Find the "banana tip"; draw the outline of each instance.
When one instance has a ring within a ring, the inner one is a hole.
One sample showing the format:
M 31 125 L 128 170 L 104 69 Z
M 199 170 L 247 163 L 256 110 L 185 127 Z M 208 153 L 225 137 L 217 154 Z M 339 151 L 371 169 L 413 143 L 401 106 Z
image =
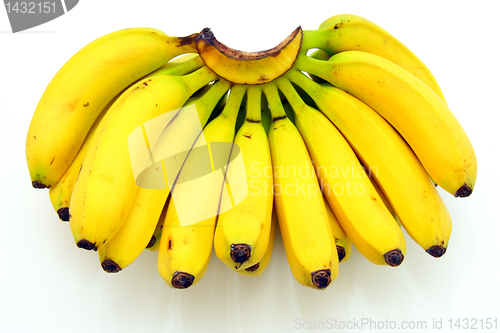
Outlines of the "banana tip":
M 331 282 L 331 273 L 330 269 L 323 269 L 311 273 L 312 278 L 312 282 L 315 287 L 319 289 L 323 289 L 327 287 L 328 287 Z
M 385 261 L 389 266 L 396 267 L 400 265 L 403 261 L 404 257 L 400 249 L 394 249 L 384 254 Z
M 102 269 L 108 273 L 116 273 L 120 271 L 121 271 L 122 268 L 115 262 L 113 260 L 107 259 L 108 260 L 104 260 L 101 264 Z
M 92 250 L 97 251 L 97 246 L 96 248 L 95 243 L 91 243 L 91 242 L 85 239 L 83 239 L 77 242 L 77 247 L 87 250 Z
M 183 272 L 178 271 L 174 273 L 174 274 L 171 281 L 173 287 L 179 289 L 185 289 L 189 287 L 193 284 L 195 278 L 193 275 Z
M 473 190 L 469 185 L 465 184 L 457 190 L 455 194 L 455 197 L 467 197 L 471 195 Z
M 240 264 L 246 261 L 250 258 L 251 252 L 251 246 L 247 244 L 232 244 L 231 247 L 230 255 L 233 261 L 236 263 Z
M 249 267 L 245 269 L 245 271 L 252 272 L 256 271 L 259 267 L 259 263 L 256 263 L 256 264 Z
M 439 258 L 445 254 L 446 250 L 447 249 L 443 246 L 439 245 L 435 245 L 433 246 L 432 246 L 426 250 L 427 253 L 436 258 Z
M 339 262 L 343 260 L 345 258 L 346 254 L 345 248 L 341 246 L 336 245 L 338 246 L 336 246 L 337 250 L 338 258 Z
M 63 207 L 59 209 L 58 209 L 57 213 L 61 221 L 63 221 L 68 222 L 70 219 L 69 208 L 67 207 Z
M 156 237 L 153 235 L 150 240 L 146 247 L 147 248 L 149 248 L 153 247 L 156 242 Z
M 40 189 L 45 189 L 51 187 L 49 186 L 48 186 L 39 181 L 32 181 L 32 184 L 33 188 Z

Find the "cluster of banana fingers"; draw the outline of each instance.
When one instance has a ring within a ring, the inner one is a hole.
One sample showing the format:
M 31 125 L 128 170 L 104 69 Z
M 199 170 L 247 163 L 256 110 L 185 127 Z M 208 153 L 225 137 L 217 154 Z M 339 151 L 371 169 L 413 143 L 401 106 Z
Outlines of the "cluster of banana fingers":
M 32 185 L 36 188 L 49 188 L 50 201 L 61 220 L 68 221 L 77 247 L 96 251 L 105 272 L 119 272 L 133 262 L 145 249 L 158 251 L 157 269 L 169 287 L 184 289 L 199 282 L 208 267 L 212 249 L 223 263 L 242 275 L 260 275 L 270 262 L 278 222 L 290 270 L 301 285 L 324 290 L 338 275 L 339 263 L 349 259 L 352 244 L 370 263 L 395 267 L 403 262 L 406 248 L 403 230 L 430 255 L 437 258 L 445 254 L 452 229 L 451 217 L 437 189 L 437 185 L 457 198 L 471 195 L 478 170 L 472 143 L 446 103 L 442 91 L 428 68 L 404 45 L 375 23 L 356 15 L 337 15 L 325 20 L 316 31 L 298 28 L 274 49 L 258 52 L 241 52 L 220 43 L 209 29 L 184 37 L 171 37 L 153 28 L 125 29 L 100 37 L 75 54 L 53 78 L 37 105 L 27 136 L 26 154 Z

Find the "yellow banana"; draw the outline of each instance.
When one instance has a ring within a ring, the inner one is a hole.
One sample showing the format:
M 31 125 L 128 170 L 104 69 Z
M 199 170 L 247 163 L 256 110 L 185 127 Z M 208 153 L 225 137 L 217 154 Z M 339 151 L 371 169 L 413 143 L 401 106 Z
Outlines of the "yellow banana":
M 52 79 L 38 103 L 28 130 L 26 141 L 26 157 L 33 188 L 49 188 L 59 180 L 75 158 L 97 116 L 116 95 L 131 84 L 145 75 L 157 69 L 171 59 L 182 54 L 196 51 L 193 37 L 170 37 L 157 29 L 147 28 L 134 28 L 117 31 L 98 38 L 83 48 L 68 60 Z
M 247 104 L 245 121 L 236 136 L 234 142 L 240 149 L 244 160 L 247 183 L 249 192 L 243 201 L 233 208 L 221 214 L 218 219 L 214 239 L 214 246 L 216 254 L 226 265 L 241 270 L 254 265 L 262 260 L 268 246 L 270 232 L 273 203 L 273 192 L 272 165 L 267 135 L 261 121 L 261 98 L 262 92 L 259 86 L 249 86 L 247 93 Z
M 75 184 L 70 205 L 70 226 L 77 246 L 89 250 L 96 250 L 114 236 L 126 218 L 138 187 L 132 169 L 132 161 L 129 152 L 129 136 L 132 131 L 151 119 L 182 107 L 191 95 L 199 89 L 217 78 L 214 73 L 205 67 L 185 76 L 176 76 L 164 75 L 142 80 L 123 93 L 110 109 L 111 114 L 96 145 L 89 148 L 85 157 L 79 177 Z
M 157 264 L 159 273 L 170 287 L 184 289 L 196 284 L 203 276 L 208 266 L 212 249 L 214 233 L 219 207 L 225 196 L 225 185 L 223 181 L 214 181 L 211 186 L 196 189 L 190 185 L 192 174 L 204 168 L 197 152 L 193 148 L 187 157 L 172 191 L 172 197 L 164 223 L 160 244 Z M 236 120 L 240 106 L 246 90 L 246 86 L 238 85 L 231 89 L 227 103 L 222 113 L 207 125 L 203 132 L 207 145 L 205 150 L 211 162 L 211 175 L 218 171 L 214 170 L 215 156 L 222 153 L 217 150 L 217 142 L 232 143 L 235 136 Z M 194 212 L 201 214 L 195 216 L 204 216 L 208 213 L 210 217 L 195 223 L 183 222 L 179 216 L 179 207 L 189 207 L 190 213 Z M 222 157 L 225 161 L 229 161 L 230 152 Z M 211 198 L 213 205 L 207 206 L 206 204 Z M 223 174 L 226 178 L 226 172 L 221 170 Z
M 323 289 L 329 286 L 331 281 L 335 280 L 338 274 L 338 258 L 333 235 L 330 231 L 328 217 L 316 175 L 307 149 L 298 131 L 288 118 L 282 106 L 276 85 L 272 83 L 265 86 L 264 91 L 269 104 L 273 119 L 273 124 L 269 134 L 269 140 L 273 166 L 275 206 L 285 249 L 290 268 L 295 278 L 300 284 L 316 289 Z
M 334 235 L 337 252 L 339 263 L 347 261 L 349 259 L 351 251 L 351 242 L 349 238 L 343 229 L 340 223 L 333 212 L 326 198 L 323 197 L 329 220 L 332 233 Z
M 298 27 L 282 42 L 272 49 L 258 52 L 244 52 L 232 49 L 221 43 L 214 36 L 210 29 L 206 28 L 198 35 L 197 39 L 196 46 L 200 55 L 208 67 L 212 69 L 219 76 L 231 82 L 239 84 L 263 84 L 271 81 L 283 74 L 292 67 L 300 49 L 302 41 L 302 29 Z
M 331 55 L 341 52 L 354 50 L 367 52 L 375 54 L 387 59 L 397 64 L 411 73 L 427 85 L 445 101 L 442 91 L 433 75 L 424 63 L 407 47 L 383 28 L 368 20 L 362 17 L 350 14 L 340 14 L 329 18 L 322 23 L 318 30 L 304 31 L 303 48 L 304 52 L 312 48 L 318 48 Z
M 257 276 L 261 274 L 267 267 L 269 263 L 271 258 L 274 245 L 275 231 L 276 229 L 277 219 L 275 210 L 273 210 L 272 215 L 270 232 L 269 239 L 265 253 L 261 260 L 255 264 L 251 266 L 244 269 L 233 269 L 237 272 L 244 275 L 251 276 Z
M 130 210 L 119 231 L 109 241 L 98 249 L 102 267 L 107 272 L 118 272 L 133 262 L 147 246 L 158 223 L 158 219 L 170 193 L 169 187 L 162 189 L 155 189 L 139 187 L 136 193 Z M 163 150 L 167 145 L 171 151 L 176 151 L 179 144 L 179 131 L 186 131 L 186 115 L 190 116 L 186 110 L 191 105 L 195 105 L 201 129 L 204 126 L 211 112 L 217 104 L 221 97 L 230 87 L 229 81 L 219 80 L 201 95 L 191 100 L 179 111 L 177 116 L 168 125 L 154 145 L 153 150 Z M 192 142 L 186 143 L 190 148 L 195 142 L 196 136 L 192 135 L 187 138 L 193 138 Z M 147 137 L 152 137 L 150 132 Z
M 362 255 L 374 264 L 394 266 L 398 266 L 402 263 L 406 249 L 404 237 L 398 225 L 373 187 L 352 149 L 342 135 L 328 119 L 318 111 L 304 103 L 287 78 L 278 81 L 278 86 L 290 103 L 295 113 L 297 128 L 302 136 L 313 161 L 316 172 L 320 181 L 322 191 L 334 213 L 352 242 Z
M 299 57 L 297 64 L 297 68 L 323 78 L 335 86 L 355 96 L 373 108 L 395 127 L 412 148 L 432 179 L 445 190 L 457 197 L 466 197 L 472 193 L 477 173 L 477 163 L 475 153 L 471 143 L 462 126 L 447 106 L 428 86 L 404 69 L 388 60 L 376 55 L 359 51 L 345 51 L 335 55 L 328 61 L 322 61 L 306 57 Z
M 49 196 L 53 207 L 62 221 L 69 221 L 69 206 L 74 185 L 77 179 L 82 165 L 83 159 L 93 137 L 99 136 L 106 121 L 109 116 L 107 111 L 120 95 L 121 91 L 101 112 L 94 123 L 77 155 L 60 180 L 50 187 L 49 192 Z M 198 59 L 193 59 L 193 54 L 189 54 L 178 57 L 164 65 L 159 69 L 148 75 L 145 78 L 161 75 L 185 75 L 202 66 L 201 58 L 196 55 Z
M 151 238 L 146 247 L 146 249 L 153 252 L 158 250 L 159 248 L 163 226 L 167 211 L 169 202 L 170 196 L 169 196 L 166 201 L 156 225 L 155 229 Z
M 410 147 L 394 128 L 374 110 L 360 100 L 349 94 L 328 84 L 317 84 L 299 72 L 290 73 L 290 79 L 303 88 L 315 101 L 320 111 L 328 117 L 348 141 L 362 162 L 370 177 L 378 183 L 390 203 L 389 207 L 394 207 L 395 214 L 410 236 L 421 246 L 433 256 L 439 256 L 443 254 L 448 242 L 451 232 L 451 218 L 448 211 L 437 190 L 429 178 L 424 168 Z

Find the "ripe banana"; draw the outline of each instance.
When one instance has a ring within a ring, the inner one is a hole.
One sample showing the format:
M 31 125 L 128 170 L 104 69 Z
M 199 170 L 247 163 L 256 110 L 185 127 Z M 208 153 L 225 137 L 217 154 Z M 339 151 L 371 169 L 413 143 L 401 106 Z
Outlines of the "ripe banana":
M 280 76 L 291 68 L 296 58 L 301 47 L 302 39 L 302 29 L 298 27 L 282 42 L 275 47 L 266 51 L 256 52 L 242 52 L 228 47 L 217 40 L 209 28 L 205 29 L 198 36 L 196 46 L 200 55 L 208 66 L 219 76 L 234 83 L 241 84 L 263 84 L 269 82 Z
M 167 211 L 169 202 L 170 200 L 170 196 L 169 196 L 166 201 L 156 225 L 155 229 L 151 238 L 146 247 L 146 249 L 153 252 L 158 250 L 159 248 L 163 226 Z
M 412 150 L 405 141 L 391 125 L 373 109 L 355 97 L 329 84 L 318 84 L 311 80 L 301 73 L 295 72 L 289 76 L 292 81 L 303 88 L 315 101 L 320 111 L 333 122 L 352 147 L 363 164 L 370 177 L 376 180 L 390 203 L 389 207 L 394 207 L 395 213 L 410 236 L 421 246 L 433 256 L 439 256 L 444 254 L 451 232 L 451 218 L 448 211 L 437 190 L 429 178 L 424 168 Z
M 335 239 L 335 241 L 339 263 L 347 261 L 349 259 L 351 251 L 351 242 L 349 238 L 343 229 L 340 223 L 334 214 L 326 198 L 323 197 L 328 217 L 330 223 L 330 227 Z
M 203 86 L 216 79 L 216 75 L 205 66 L 198 70 L 185 76 L 171 76 L 165 75 L 142 80 L 127 90 L 113 105 L 110 110 L 111 114 L 96 145 L 89 148 L 85 157 L 79 177 L 75 185 L 70 205 L 70 226 L 77 246 L 89 250 L 96 250 L 114 236 L 126 218 L 138 187 L 133 172 L 129 152 L 128 139 L 131 132 L 136 128 L 151 119 L 182 107 L 191 95 Z
M 261 260 L 255 264 L 251 266 L 244 269 L 233 269 L 237 272 L 244 275 L 251 276 L 257 276 L 261 274 L 267 267 L 269 263 L 271 258 L 274 245 L 274 241 L 277 221 L 276 213 L 274 209 L 272 213 L 270 232 L 269 239 L 265 253 Z
M 208 266 L 213 244 L 213 237 L 219 208 L 227 192 L 222 189 L 226 186 L 223 181 L 214 181 L 211 187 L 195 188 L 189 184 L 193 174 L 198 172 L 203 166 L 203 161 L 199 158 L 199 154 L 193 149 L 186 158 L 172 191 L 172 198 L 168 208 L 162 232 L 157 263 L 159 273 L 170 287 L 184 289 L 196 284 L 203 276 Z M 211 173 L 218 172 L 214 169 L 215 161 L 215 156 L 222 152 L 215 150 L 219 142 L 232 143 L 235 136 L 236 120 L 241 103 L 246 91 L 246 87 L 240 85 L 232 88 L 226 105 L 222 113 L 207 125 L 203 132 L 207 144 L 206 148 L 211 162 Z M 200 222 L 183 224 L 179 216 L 179 207 L 187 207 L 191 210 L 204 216 L 208 213 L 210 217 L 206 218 Z M 229 161 L 230 151 L 229 154 L 222 153 L 222 157 L 225 161 Z M 205 205 L 211 200 L 212 205 Z M 222 171 L 225 178 L 226 171 Z
M 261 100 L 262 92 L 259 86 L 249 86 L 247 93 L 247 104 L 245 121 L 235 137 L 234 143 L 240 148 L 244 160 L 247 183 L 249 191 L 245 199 L 235 207 L 221 214 L 218 219 L 214 239 L 214 246 L 216 254 L 227 266 L 242 270 L 254 265 L 261 261 L 268 247 L 271 224 L 271 220 L 273 205 L 273 195 L 272 191 L 273 185 L 271 159 L 267 134 L 261 122 Z
M 74 185 L 78 177 L 83 161 L 83 159 L 89 146 L 93 146 L 90 142 L 94 136 L 99 136 L 106 121 L 109 116 L 108 110 L 115 101 L 121 95 L 122 91 L 109 102 L 93 124 L 82 146 L 68 169 L 57 183 L 50 187 L 49 192 L 49 196 L 53 207 L 62 221 L 69 221 L 69 206 Z M 161 75 L 185 75 L 201 67 L 203 63 L 198 55 L 189 54 L 178 57 L 164 65 L 159 69 L 148 75 L 144 78 L 148 78 Z M 193 59 L 195 55 L 198 59 Z
M 340 52 L 354 50 L 367 52 L 378 55 L 395 63 L 408 71 L 427 85 L 445 102 L 442 91 L 433 75 L 424 63 L 407 47 L 392 35 L 381 27 L 365 18 L 350 14 L 340 14 L 329 18 L 323 22 L 317 30 L 304 31 L 303 50 L 318 48 L 329 54 L 330 56 Z
M 432 179 L 441 187 L 456 197 L 466 197 L 472 193 L 477 173 L 477 163 L 475 153 L 471 143 L 463 128 L 446 104 L 425 84 L 410 73 L 392 62 L 377 55 L 359 51 L 345 51 L 332 56 L 329 61 L 321 61 L 305 56 L 298 59 L 297 68 L 323 78 L 335 86 L 357 97 L 381 114 L 407 141 L 418 157 Z
M 333 235 L 330 231 L 328 217 L 316 175 L 307 149 L 298 131 L 288 118 L 282 106 L 276 85 L 272 83 L 265 86 L 264 91 L 269 104 L 273 119 L 273 124 L 269 134 L 269 140 L 273 166 L 275 205 L 286 254 L 290 268 L 295 278 L 301 284 L 316 289 L 325 289 L 338 276 L 338 258 Z
M 117 31 L 98 38 L 83 48 L 68 60 L 51 81 L 42 96 L 37 106 L 27 133 L 26 146 L 26 157 L 33 188 L 49 188 L 59 180 L 75 158 L 97 116 L 116 95 L 135 81 L 158 68 L 173 58 L 184 53 L 195 52 L 193 37 L 170 37 L 157 29 L 147 28 L 136 28 Z
M 297 127 L 305 143 L 314 163 L 314 167 L 320 181 L 321 189 L 329 204 L 350 239 L 362 255 L 374 264 L 394 266 L 398 266 L 402 263 L 406 249 L 404 237 L 398 225 L 375 190 L 351 148 L 344 138 L 331 122 L 317 110 L 305 104 L 287 79 L 281 79 L 277 84 L 294 110 Z
M 107 272 L 118 272 L 133 262 L 147 246 L 158 223 L 158 219 L 170 193 L 170 187 L 155 189 L 140 187 L 138 188 L 130 210 L 126 219 L 117 234 L 102 246 L 98 250 L 102 267 Z M 229 89 L 230 83 L 221 79 L 204 91 L 202 95 L 189 100 L 183 108 L 179 110 L 177 116 L 168 124 L 154 144 L 153 151 L 164 151 L 166 146 L 169 146 L 169 151 L 177 151 L 186 146 L 191 147 L 195 142 L 197 134 L 184 136 L 179 133 L 189 131 L 185 126 L 190 124 L 186 117 L 191 117 L 188 107 L 194 105 L 202 128 L 223 94 Z M 185 144 L 181 138 L 194 140 Z M 152 132 L 147 135 L 151 137 Z

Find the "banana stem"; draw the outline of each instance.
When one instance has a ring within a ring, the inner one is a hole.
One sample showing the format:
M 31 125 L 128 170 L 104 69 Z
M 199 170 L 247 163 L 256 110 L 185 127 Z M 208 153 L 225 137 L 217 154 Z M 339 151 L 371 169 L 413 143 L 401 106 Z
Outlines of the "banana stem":
M 207 67 L 204 66 L 194 72 L 180 78 L 184 80 L 189 95 L 193 95 L 198 90 L 212 81 L 214 81 L 218 78 L 216 74 Z
M 281 101 L 278 90 L 275 84 L 270 84 L 272 85 L 268 85 L 264 88 L 264 92 L 269 104 L 270 109 L 272 117 L 274 122 L 278 120 L 286 118 L 286 113 Z
M 303 37 L 301 50 L 301 54 L 305 54 L 309 49 L 317 48 L 322 50 L 330 54 L 332 53 L 328 45 L 328 36 L 323 31 L 319 30 L 303 30 Z
M 295 114 L 299 115 L 303 113 L 308 107 L 308 106 L 303 100 L 298 93 L 289 80 L 281 80 L 278 84 L 279 89 L 285 96 L 287 100 L 290 104 Z
M 306 55 L 302 55 L 297 58 L 296 63 L 296 68 L 300 71 L 304 71 L 308 73 L 319 77 L 327 81 L 328 81 L 327 74 L 331 69 L 334 65 L 334 62 L 315 59 L 310 57 Z
M 243 85 L 236 85 L 231 88 L 227 103 L 224 108 L 220 116 L 225 117 L 228 121 L 232 123 L 236 123 L 237 118 L 239 109 L 245 95 L 247 88 Z
M 247 94 L 247 109 L 246 120 L 252 122 L 256 123 L 261 122 L 261 110 L 262 104 L 261 106 L 262 91 L 260 87 L 254 86 L 249 86 Z
M 292 82 L 299 86 L 301 88 L 310 96 L 320 109 L 321 109 L 324 101 L 322 91 L 324 88 L 318 83 L 310 79 L 305 75 L 298 71 L 291 71 L 287 74 L 287 78 Z

